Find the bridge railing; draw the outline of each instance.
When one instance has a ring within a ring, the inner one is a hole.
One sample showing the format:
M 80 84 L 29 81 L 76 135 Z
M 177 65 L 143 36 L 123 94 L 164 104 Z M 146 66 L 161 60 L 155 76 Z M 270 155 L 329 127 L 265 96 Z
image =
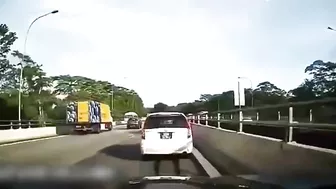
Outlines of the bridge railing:
M 234 110 L 210 112 L 202 115 L 198 114 L 191 115 L 189 114 L 188 118 L 191 122 L 226 131 L 231 132 L 241 133 L 277 139 L 280 141 L 289 142 L 293 143 L 293 142 L 325 148 L 336 149 L 336 98 L 329 98 L 327 99 L 317 100 L 311 101 L 290 103 L 249 108 L 233 109 Z

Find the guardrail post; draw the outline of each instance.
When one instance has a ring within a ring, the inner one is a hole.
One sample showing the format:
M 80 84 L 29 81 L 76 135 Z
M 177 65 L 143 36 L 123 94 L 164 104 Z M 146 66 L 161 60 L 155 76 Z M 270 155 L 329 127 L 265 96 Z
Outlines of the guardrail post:
M 13 124 L 14 123 L 10 122 L 10 129 L 13 129 Z
M 31 122 L 29 120 L 28 124 L 28 128 L 31 128 Z
M 312 122 L 313 120 L 312 109 L 310 109 L 309 114 L 309 122 Z
M 197 115 L 197 123 L 200 124 L 200 115 Z
M 291 142 L 293 139 L 293 127 L 289 126 L 287 130 L 286 138 L 286 142 Z M 289 124 L 292 124 L 293 122 L 293 107 L 289 107 L 289 116 L 288 120 Z
M 232 120 L 233 119 L 233 115 L 231 113 L 230 115 L 230 119 Z
M 256 112 L 256 120 L 259 121 L 259 112 Z
M 217 127 L 220 128 L 220 122 L 221 116 L 220 118 L 221 114 L 219 113 L 217 113 L 217 118 L 218 122 L 217 123 Z
M 205 117 L 205 125 L 208 125 L 208 114 L 206 114 Z
M 242 132 L 243 130 L 243 122 L 242 124 L 243 118 L 243 113 L 240 109 L 239 114 L 239 132 Z
M 281 116 L 281 112 L 280 111 L 276 112 L 278 113 L 278 119 L 280 122 Z

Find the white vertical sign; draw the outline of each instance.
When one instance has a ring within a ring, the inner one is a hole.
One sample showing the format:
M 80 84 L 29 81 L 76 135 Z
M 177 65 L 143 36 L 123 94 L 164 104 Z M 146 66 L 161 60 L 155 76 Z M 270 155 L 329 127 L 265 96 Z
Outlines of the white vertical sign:
M 242 87 L 241 83 L 239 83 L 241 81 L 238 81 L 238 83 L 235 88 L 234 89 L 234 105 L 239 107 L 240 106 L 245 106 L 245 92 L 244 87 Z

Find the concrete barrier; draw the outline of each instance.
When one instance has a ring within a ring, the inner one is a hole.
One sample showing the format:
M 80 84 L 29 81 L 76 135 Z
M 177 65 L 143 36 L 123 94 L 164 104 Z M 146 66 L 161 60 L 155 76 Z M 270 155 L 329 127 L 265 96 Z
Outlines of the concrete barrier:
M 308 174 L 327 174 L 336 171 L 336 155 L 329 153 L 319 151 L 305 148 L 295 145 L 288 144 L 275 139 L 274 140 L 253 136 L 246 134 L 239 134 L 199 125 L 193 125 L 194 141 L 195 146 L 218 170 L 222 174 L 243 175 L 258 174 L 262 174 L 278 176 L 298 176 Z
M 49 137 L 58 135 L 56 127 L 41 127 L 43 128 L 38 128 L 20 129 L 16 129 L 4 130 L 0 131 L 0 143 L 6 143 L 18 141 L 27 140 L 45 137 Z M 65 134 L 65 131 L 62 132 Z
M 40 138 L 49 137 L 60 135 L 68 135 L 73 133 L 73 127 L 69 126 L 57 126 L 55 127 L 47 127 L 31 128 L 21 129 L 23 128 L 15 129 L 1 130 L 0 133 L 0 143 L 8 143 L 18 141 L 28 140 Z M 114 121 L 112 124 L 114 127 L 116 124 Z

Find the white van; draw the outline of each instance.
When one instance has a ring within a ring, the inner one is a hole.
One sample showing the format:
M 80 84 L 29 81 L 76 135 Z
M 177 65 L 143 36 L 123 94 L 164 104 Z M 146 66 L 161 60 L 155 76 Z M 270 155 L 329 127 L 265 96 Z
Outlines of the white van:
M 183 113 L 177 112 L 156 112 L 148 115 L 145 121 L 144 125 L 142 129 L 141 147 L 141 152 L 144 158 L 147 155 L 151 155 L 184 154 L 191 154 L 193 149 L 193 138 L 191 128 L 187 119 Z

